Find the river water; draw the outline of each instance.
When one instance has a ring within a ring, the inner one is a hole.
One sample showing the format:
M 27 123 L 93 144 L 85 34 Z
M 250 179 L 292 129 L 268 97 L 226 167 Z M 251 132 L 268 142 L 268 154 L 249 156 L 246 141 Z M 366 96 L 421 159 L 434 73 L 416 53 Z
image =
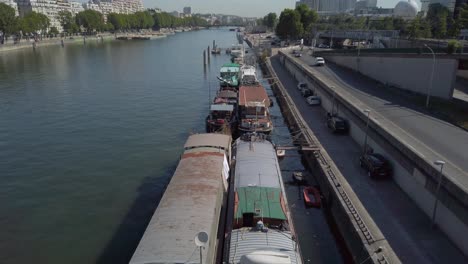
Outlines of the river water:
M 225 48 L 236 42 L 236 35 L 224 28 L 180 33 L 165 38 L 148 41 L 114 41 L 78 43 L 59 47 L 42 47 L 35 50 L 21 50 L 0 54 L 0 263 L 127 263 L 131 256 L 176 166 L 187 136 L 192 132 L 204 132 L 204 119 L 208 110 L 208 102 L 217 88 L 216 76 L 221 65 L 230 59 L 227 55 L 212 56 L 210 65 L 204 70 L 202 62 L 202 51 L 215 40 L 220 47 Z M 315 225 L 314 239 L 305 235 L 303 250 L 309 254 L 306 258 L 318 263 L 340 263 L 342 259 L 323 215 L 317 210 L 313 212 L 300 211 L 298 229 L 302 226 Z M 283 123 L 279 109 L 276 105 L 271 111 L 279 125 L 274 139 L 288 141 L 289 133 Z M 288 158 L 282 161 L 285 171 L 302 167 L 298 158 Z M 297 196 L 292 186 L 288 192 Z

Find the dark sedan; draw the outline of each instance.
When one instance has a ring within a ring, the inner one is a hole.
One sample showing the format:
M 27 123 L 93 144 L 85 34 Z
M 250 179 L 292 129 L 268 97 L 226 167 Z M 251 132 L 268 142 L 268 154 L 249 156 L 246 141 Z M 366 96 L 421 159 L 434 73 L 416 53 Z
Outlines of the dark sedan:
M 380 154 L 374 153 L 371 153 L 363 155 L 360 158 L 360 166 L 368 170 L 368 176 L 372 178 L 385 178 L 391 176 L 392 170 L 390 165 L 387 159 Z

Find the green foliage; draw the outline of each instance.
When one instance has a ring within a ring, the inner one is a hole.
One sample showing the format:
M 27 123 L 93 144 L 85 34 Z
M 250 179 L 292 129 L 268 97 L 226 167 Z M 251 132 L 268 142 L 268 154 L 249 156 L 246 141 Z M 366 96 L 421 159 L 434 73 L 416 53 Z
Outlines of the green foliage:
M 0 3 L 0 30 L 4 33 L 9 34 L 13 33 L 16 29 L 17 24 L 17 20 L 15 16 L 15 10 L 11 7 L 3 3 Z
M 72 14 L 68 11 L 61 11 L 59 12 L 58 13 L 58 18 L 64 30 L 64 32 L 71 34 L 77 33 L 79 32 L 79 28 Z
M 49 34 L 54 35 L 58 35 L 59 33 L 58 29 L 55 27 L 51 27 L 49 30 Z
M 434 4 L 430 4 L 429 7 L 426 18 L 430 25 L 432 30 L 431 31 L 433 36 L 437 38 L 442 38 L 446 36 L 447 34 L 447 20 L 449 17 L 449 12 L 448 8 L 438 3 Z
M 303 26 L 300 19 L 301 19 L 300 14 L 296 10 L 288 9 L 284 9 L 280 15 L 279 22 L 276 28 L 276 35 L 283 39 L 289 38 L 296 39 L 302 35 L 303 31 Z
M 23 33 L 37 33 L 38 31 L 42 31 L 42 34 L 46 32 L 50 25 L 50 21 L 48 17 L 46 15 L 39 13 L 34 12 L 30 12 L 22 18 L 19 22 L 19 29 L 23 31 Z
M 276 13 L 269 13 L 262 19 L 262 23 L 261 24 L 266 26 L 267 27 L 271 29 L 274 29 L 278 21 L 278 19 Z
M 450 54 L 456 53 L 457 49 L 461 48 L 461 46 L 460 42 L 459 42 L 455 40 L 450 40 L 448 43 L 447 49 L 447 53 Z
M 185 26 L 193 26 L 191 27 L 198 26 L 206 26 L 207 24 L 206 20 L 205 20 L 198 16 L 196 16 L 181 18 L 175 17 L 170 14 L 163 12 L 161 13 L 155 13 L 153 16 L 154 20 L 154 24 L 153 28 L 157 30 L 161 29 L 162 28 L 171 28 Z M 218 23 L 221 24 L 221 22 Z
M 137 12 L 133 14 L 122 14 L 112 13 L 108 15 L 108 23 L 110 23 L 115 30 L 143 29 L 147 29 L 152 28 L 155 22 L 153 16 L 147 11 L 143 12 Z
M 464 4 L 460 9 L 459 11 L 459 15 L 457 20 L 459 28 L 468 29 L 468 4 Z
M 308 6 L 304 4 L 301 4 L 297 6 L 295 10 L 299 13 L 300 17 L 300 20 L 302 24 L 303 29 L 307 31 L 310 31 L 310 29 L 313 23 L 315 23 L 318 19 L 318 14 L 313 10 L 309 9 L 309 7 Z
M 100 31 L 104 30 L 104 20 L 103 16 L 100 12 L 93 10 L 88 9 L 84 11 L 80 12 L 76 15 L 76 24 L 85 28 L 88 33 L 91 33 L 95 31 Z

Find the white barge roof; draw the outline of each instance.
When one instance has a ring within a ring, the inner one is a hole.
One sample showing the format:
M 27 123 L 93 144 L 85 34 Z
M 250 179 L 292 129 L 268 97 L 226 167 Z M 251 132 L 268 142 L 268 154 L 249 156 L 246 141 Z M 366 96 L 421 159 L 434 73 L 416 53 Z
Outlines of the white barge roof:
M 235 188 L 252 186 L 267 187 L 281 188 L 281 182 L 280 184 L 281 175 L 279 166 L 277 161 L 276 152 L 272 144 L 268 141 L 260 139 L 253 142 L 244 141 L 239 138 L 236 142 L 236 155 Z
M 297 250 L 296 243 L 291 237 L 291 233 L 288 231 L 282 231 L 271 229 L 266 232 L 257 231 L 250 228 L 241 228 L 241 229 L 232 230 L 230 243 L 229 262 L 230 264 L 235 263 L 241 263 L 241 258 L 244 256 L 259 254 L 264 262 L 259 263 L 267 263 L 265 260 L 268 259 L 268 263 L 282 263 L 301 264 L 301 258 Z

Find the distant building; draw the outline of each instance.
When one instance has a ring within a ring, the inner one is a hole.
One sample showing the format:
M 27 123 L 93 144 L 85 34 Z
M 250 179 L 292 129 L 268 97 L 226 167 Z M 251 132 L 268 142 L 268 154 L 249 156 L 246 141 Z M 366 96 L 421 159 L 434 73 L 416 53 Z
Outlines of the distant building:
M 71 11 L 72 15 L 75 15 L 80 12 L 84 11 L 84 8 L 82 3 L 78 2 L 69 2 L 70 4 L 70 13 Z
M 354 9 L 354 6 L 356 2 L 356 0 L 301 0 L 297 2 L 296 1 L 296 6 L 303 4 L 307 5 L 310 9 L 317 11 L 320 14 L 334 14 L 348 12 Z
M 394 9 L 394 15 L 395 17 L 399 17 L 405 19 L 414 19 L 417 15 L 419 7 L 418 7 L 417 3 L 413 0 L 407 0 L 409 1 L 401 0 L 403 1 L 398 2 Z
M 178 11 L 174 11 L 170 13 L 172 16 L 176 17 L 180 17 L 180 13 Z
M 15 15 L 19 15 L 18 9 L 18 5 L 17 5 L 16 1 L 12 0 L 0 0 L 0 3 L 3 3 L 11 7 L 15 10 Z
M 39 13 L 46 15 L 49 18 L 51 27 L 56 27 L 59 31 L 63 30 L 58 19 L 58 12 L 63 11 L 68 11 L 75 15 L 80 12 L 89 9 L 97 11 L 103 14 L 105 19 L 107 19 L 107 15 L 111 13 L 120 13 L 129 14 L 144 10 L 143 5 L 141 0 L 91 0 L 87 3 L 84 4 L 77 2 L 65 0 L 17 0 L 17 9 L 20 16 L 23 16 L 33 11 Z M 14 2 L 13 0 L 0 0 L 0 1 L 5 2 L 5 1 Z
M 183 10 L 183 14 L 186 16 L 191 16 L 191 7 L 184 7 Z
M 46 15 L 50 21 L 50 27 L 56 27 L 59 31 L 63 30 L 60 23 L 58 19 L 58 12 L 64 10 L 63 7 L 65 10 L 67 5 L 63 3 L 65 1 L 60 1 L 60 6 L 57 0 L 17 0 L 18 6 L 19 15 L 23 17 L 24 16 L 33 11 L 39 13 Z
M 427 14 L 427 12 L 429 9 L 429 5 L 438 3 L 448 8 L 451 13 L 453 14 L 455 11 L 455 7 L 457 6 L 457 2 L 461 3 L 463 0 L 421 0 L 421 11 L 425 14 Z

